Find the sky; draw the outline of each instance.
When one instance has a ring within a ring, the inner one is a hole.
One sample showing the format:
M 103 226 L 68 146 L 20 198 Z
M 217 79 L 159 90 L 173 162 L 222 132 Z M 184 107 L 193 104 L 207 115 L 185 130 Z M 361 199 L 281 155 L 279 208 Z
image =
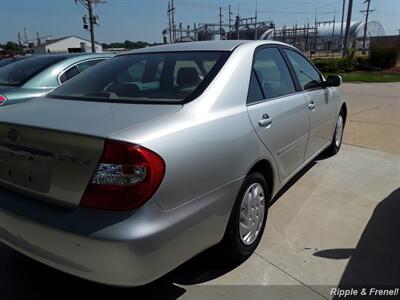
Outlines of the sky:
M 175 0 L 176 12 L 176 22 L 191 25 L 196 22 L 218 22 L 219 6 L 223 7 L 224 22 L 228 23 L 228 5 L 231 4 L 233 12 L 236 16 L 239 6 L 241 17 L 248 17 L 253 16 L 258 1 L 258 20 L 273 20 L 278 27 L 285 25 L 290 26 L 307 22 L 313 23 L 317 15 L 317 21 L 332 20 L 335 14 L 337 21 L 341 19 L 342 0 L 181 0 Z M 76 35 L 89 39 L 89 34 L 82 26 L 82 17 L 86 12 L 84 8 L 73 0 L 0 0 L 0 44 L 9 41 L 17 41 L 17 33 L 27 30 L 28 38 L 33 39 L 38 31 L 41 36 L 52 35 L 53 38 L 71 35 Z M 99 4 L 95 9 L 95 13 L 100 17 L 100 26 L 96 28 L 96 40 L 100 42 L 122 42 L 126 40 L 154 42 L 162 42 L 162 30 L 167 27 L 168 22 L 167 9 L 167 0 L 107 0 L 106 3 Z M 400 27 L 400 0 L 371 0 L 371 9 L 376 9 L 370 16 L 370 20 L 381 22 L 387 34 L 398 34 Z M 367 8 L 363 0 L 354 0 L 353 13 L 353 20 L 362 20 L 365 16 L 359 11 Z

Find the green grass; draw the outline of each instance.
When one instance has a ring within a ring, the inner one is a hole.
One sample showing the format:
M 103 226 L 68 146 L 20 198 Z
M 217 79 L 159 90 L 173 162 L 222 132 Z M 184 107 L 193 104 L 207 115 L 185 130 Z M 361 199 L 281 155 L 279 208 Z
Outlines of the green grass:
M 342 78 L 344 82 L 400 82 L 400 73 L 391 73 L 371 72 L 353 72 L 349 73 L 341 73 Z M 324 74 L 325 77 L 330 74 Z

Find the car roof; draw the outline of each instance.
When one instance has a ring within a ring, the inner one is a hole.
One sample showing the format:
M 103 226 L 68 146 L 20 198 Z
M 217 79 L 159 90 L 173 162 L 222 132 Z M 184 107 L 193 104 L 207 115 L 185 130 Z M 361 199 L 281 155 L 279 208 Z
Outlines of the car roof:
M 110 58 L 114 56 L 113 54 L 95 53 L 96 54 L 89 53 L 91 54 L 84 53 L 86 54 L 68 54 L 61 57 L 64 58 L 57 63 L 57 64 L 66 65 L 76 63 L 85 60 L 87 60 L 99 58 Z
M 233 51 L 237 47 L 242 44 L 255 43 L 260 44 L 260 40 L 253 41 L 251 40 L 220 40 L 218 41 L 209 41 L 187 42 L 161 45 L 157 46 L 153 46 L 139 49 L 136 49 L 120 55 L 125 55 L 141 53 L 162 52 L 188 51 Z M 274 41 L 262 41 L 262 44 L 278 44 L 278 42 Z
M 81 53 L 77 54 L 52 54 L 34 55 L 31 57 L 40 57 L 38 56 L 45 57 L 59 57 L 60 59 L 61 60 L 55 62 L 48 66 L 45 70 L 50 70 L 69 67 L 70 66 L 77 63 L 88 60 L 95 59 L 105 59 L 113 57 L 115 55 L 111 54 L 95 53 L 96 54 L 88 53 Z
M 54 57 L 62 59 L 60 60 L 67 59 L 78 60 L 76 61 L 87 59 L 101 57 L 110 57 L 114 56 L 113 54 L 105 53 L 74 53 L 66 54 L 35 54 L 27 56 L 27 58 L 32 57 L 32 58 L 37 57 Z

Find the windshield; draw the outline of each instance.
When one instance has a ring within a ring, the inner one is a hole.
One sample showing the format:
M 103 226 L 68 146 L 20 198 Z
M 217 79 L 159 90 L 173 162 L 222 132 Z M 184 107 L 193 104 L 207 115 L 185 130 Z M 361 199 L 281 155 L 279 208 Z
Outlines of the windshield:
M 24 83 L 30 79 L 39 72 L 43 70 L 53 64 L 63 59 L 63 57 L 57 56 L 45 55 L 47 56 L 34 56 L 24 59 L 17 60 L 0 68 L 0 85 L 7 85 L 16 86 Z
M 47 97 L 62 99 L 96 101 L 118 102 L 165 103 L 171 102 L 176 103 L 187 101 L 190 96 L 199 95 L 211 81 L 227 59 L 229 52 L 213 52 L 200 51 L 196 52 L 175 52 L 132 54 L 115 57 L 92 68 L 53 91 Z

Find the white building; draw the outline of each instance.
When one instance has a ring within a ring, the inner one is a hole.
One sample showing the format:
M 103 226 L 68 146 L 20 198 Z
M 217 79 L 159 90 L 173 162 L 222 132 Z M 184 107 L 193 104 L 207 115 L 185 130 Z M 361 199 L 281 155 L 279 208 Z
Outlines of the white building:
M 91 41 L 75 36 L 68 36 L 60 38 L 48 40 L 44 43 L 39 44 L 31 49 L 34 54 L 44 54 L 65 53 L 75 53 L 80 52 L 91 53 Z M 102 46 L 96 42 L 96 53 L 102 53 L 103 51 Z

